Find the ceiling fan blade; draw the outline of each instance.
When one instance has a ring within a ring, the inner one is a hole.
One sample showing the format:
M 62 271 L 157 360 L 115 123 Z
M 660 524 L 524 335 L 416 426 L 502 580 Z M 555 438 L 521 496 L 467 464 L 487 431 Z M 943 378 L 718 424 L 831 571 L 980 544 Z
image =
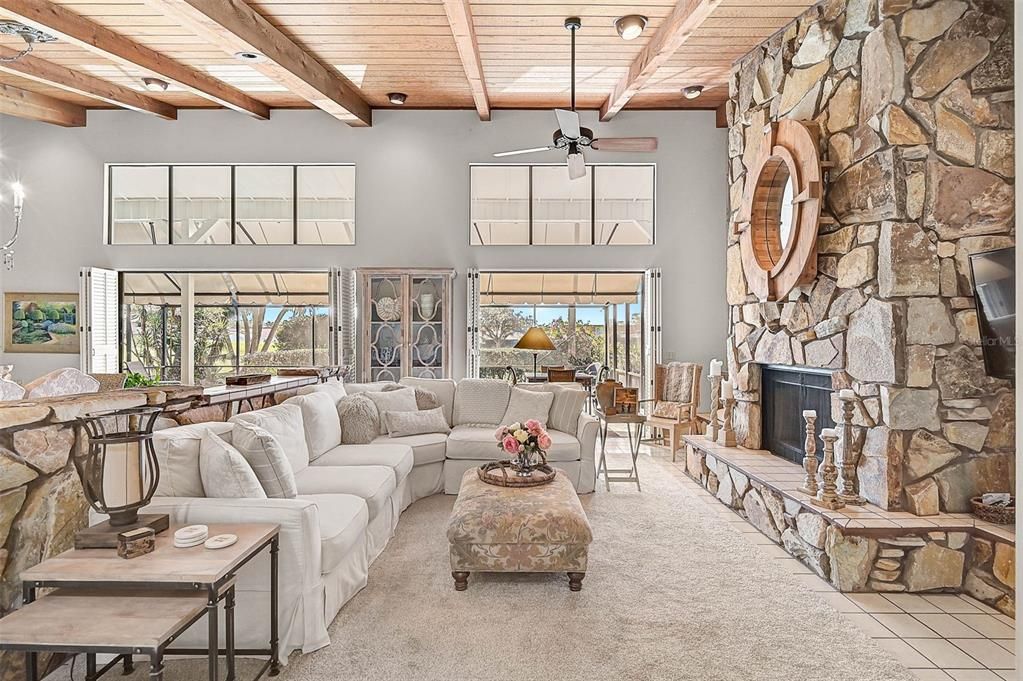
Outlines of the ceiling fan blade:
M 552 146 L 544 146 L 542 147 L 537 147 L 525 149 L 510 151 L 494 153 L 493 157 L 502 157 L 546 151 L 556 148 Z
M 580 179 L 586 176 L 586 169 L 584 155 L 580 152 L 579 153 L 569 154 L 567 158 L 567 163 L 569 178 L 572 180 Z
M 570 140 L 574 140 L 579 138 L 581 134 L 580 121 L 579 114 L 574 111 L 559 109 L 555 109 L 555 113 L 558 121 L 559 127 L 563 135 Z
M 630 137 L 626 138 L 602 138 L 594 139 L 590 146 L 595 150 L 606 151 L 637 152 L 652 152 L 657 150 L 658 144 L 657 138 L 653 137 Z

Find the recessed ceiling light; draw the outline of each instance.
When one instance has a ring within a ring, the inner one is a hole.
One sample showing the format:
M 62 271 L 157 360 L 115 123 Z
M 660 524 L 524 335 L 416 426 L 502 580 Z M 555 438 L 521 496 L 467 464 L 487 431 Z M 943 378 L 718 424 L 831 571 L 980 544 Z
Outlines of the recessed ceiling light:
M 267 61 L 267 57 L 259 52 L 251 51 L 241 51 L 234 54 L 234 57 L 240 61 L 251 63 L 262 63 Z
M 624 16 L 617 19 L 614 24 L 619 36 L 626 40 L 632 40 L 640 36 L 647 24 L 647 17 L 633 14 Z
M 151 77 L 143 77 L 142 82 L 145 88 L 150 91 L 158 92 L 162 92 L 167 90 L 169 86 L 168 82 L 159 78 Z
M 702 85 L 692 85 L 682 88 L 682 94 L 688 99 L 694 99 L 700 96 L 704 89 Z
M 392 92 L 387 95 L 389 101 L 392 105 L 401 106 L 406 102 L 407 96 L 405 93 L 397 92 Z

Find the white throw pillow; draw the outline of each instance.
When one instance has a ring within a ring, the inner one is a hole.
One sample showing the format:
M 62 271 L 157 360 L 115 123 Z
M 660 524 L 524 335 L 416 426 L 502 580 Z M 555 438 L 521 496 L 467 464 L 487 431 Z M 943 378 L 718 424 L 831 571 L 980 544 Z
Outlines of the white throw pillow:
M 199 459 L 200 474 L 207 498 L 247 498 L 266 499 L 267 495 L 249 464 L 237 449 L 225 442 L 209 429 L 203 436 L 200 442 Z
M 302 410 L 297 404 L 281 404 L 274 406 L 243 413 L 232 417 L 228 422 L 237 423 L 245 422 L 255 424 L 273 436 L 286 454 L 292 470 L 297 473 L 309 466 L 310 454 L 306 439 Z
M 451 430 L 444 415 L 443 408 L 439 407 L 434 409 L 415 411 L 387 411 L 382 413 L 382 420 L 385 422 L 390 438 L 432 433 L 440 433 L 447 434 Z
M 339 381 L 334 380 L 323 383 L 300 387 L 297 392 L 298 395 L 304 395 L 316 393 L 325 393 L 330 396 L 335 405 L 344 397 L 348 394 L 344 384 Z
M 501 422 L 502 425 L 509 425 L 513 423 L 524 423 L 528 420 L 535 419 L 546 426 L 554 396 L 553 392 L 536 392 L 514 387 L 511 391 L 511 397 L 506 411 Z
M 331 395 L 325 392 L 315 392 L 290 398 L 283 403 L 299 405 L 301 411 L 305 437 L 309 452 L 309 461 L 313 460 L 340 444 L 342 434 L 340 420 L 336 405 Z
M 200 498 L 206 496 L 201 479 L 199 460 L 201 439 L 207 431 L 211 431 L 230 444 L 232 440 L 233 424 L 221 422 L 207 422 L 175 427 L 155 432 L 152 439 L 160 471 L 160 478 L 155 495 L 169 497 L 195 497 Z
M 388 412 L 418 411 L 414 388 L 403 388 L 403 389 L 384 392 L 367 392 L 363 394 L 372 401 L 381 415 Z M 384 419 L 380 417 L 379 435 L 387 435 L 388 431 Z
M 341 444 L 369 444 L 379 436 L 380 424 L 380 415 L 374 403 L 364 394 L 347 395 L 338 402 L 337 409 L 342 431 Z
M 256 424 L 246 421 L 237 421 L 235 425 L 232 438 L 234 446 L 248 463 L 268 497 L 273 498 L 293 498 L 297 496 L 297 488 L 293 470 L 282 446 L 271 434 Z
M 559 384 L 555 383 L 543 383 L 517 386 L 522 389 L 537 392 L 551 392 L 554 396 L 547 425 L 551 429 L 575 435 L 578 429 L 579 418 L 585 407 L 588 394 L 582 386 L 576 383 Z

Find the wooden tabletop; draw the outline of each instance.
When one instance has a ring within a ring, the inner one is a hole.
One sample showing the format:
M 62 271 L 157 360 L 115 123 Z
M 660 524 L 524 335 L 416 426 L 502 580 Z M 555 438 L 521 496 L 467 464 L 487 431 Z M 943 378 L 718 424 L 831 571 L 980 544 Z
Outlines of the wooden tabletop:
M 49 649 L 66 650 L 70 647 L 86 647 L 114 651 L 134 648 L 152 649 L 162 645 L 206 609 L 205 594 L 185 591 L 162 592 L 126 590 L 112 595 L 110 591 L 94 591 L 90 589 L 58 589 L 53 592 L 5 616 L 0 631 L 0 647 L 20 647 L 38 651 Z
M 236 534 L 239 540 L 233 545 L 224 549 L 212 550 L 199 546 L 182 549 L 173 546 L 173 534 L 180 526 L 171 526 L 168 530 L 157 535 L 155 551 L 132 559 L 119 558 L 115 549 L 99 549 L 69 550 L 22 572 L 22 582 L 94 582 L 114 585 L 119 582 L 129 583 L 166 584 L 195 583 L 206 585 L 218 582 L 231 573 L 269 539 L 280 532 L 277 524 L 209 524 L 209 535 Z

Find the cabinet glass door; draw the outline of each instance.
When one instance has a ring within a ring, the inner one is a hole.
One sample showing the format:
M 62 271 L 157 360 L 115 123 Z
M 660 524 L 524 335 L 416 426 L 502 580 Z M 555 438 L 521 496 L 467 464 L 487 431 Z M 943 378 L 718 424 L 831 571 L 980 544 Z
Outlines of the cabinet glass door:
M 370 381 L 397 381 L 403 376 L 403 336 L 402 317 L 405 311 L 403 277 L 399 275 L 369 277 L 368 298 L 369 305 L 368 372 Z
M 412 276 L 410 283 L 410 315 L 409 375 L 419 378 L 443 378 L 446 374 L 446 346 L 444 341 L 447 330 L 445 321 L 448 317 L 446 289 L 448 279 L 440 276 Z

